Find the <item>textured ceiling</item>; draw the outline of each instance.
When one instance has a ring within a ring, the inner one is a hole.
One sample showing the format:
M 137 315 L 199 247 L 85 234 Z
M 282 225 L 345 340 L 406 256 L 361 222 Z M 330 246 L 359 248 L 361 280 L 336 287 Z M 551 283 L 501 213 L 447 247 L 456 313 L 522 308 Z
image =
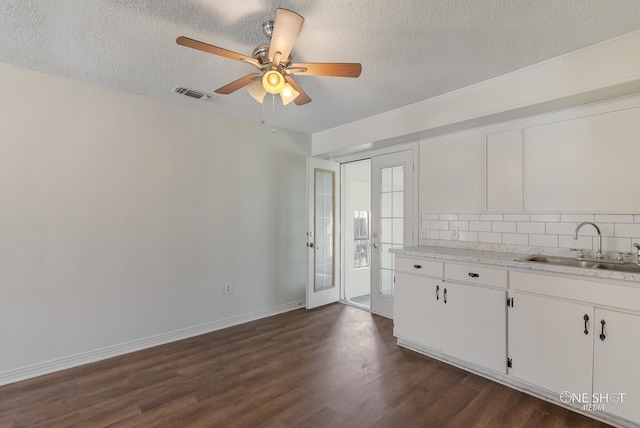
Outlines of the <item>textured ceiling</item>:
M 261 22 L 273 18 L 277 7 L 289 8 L 307 19 L 291 54 L 300 62 L 361 62 L 364 69 L 359 79 L 299 76 L 295 79 L 314 101 L 304 106 L 283 106 L 277 98 L 274 111 L 268 96 L 263 113 L 268 124 L 310 134 L 420 101 L 491 78 L 640 29 L 640 0 L 403 0 L 386 2 L 378 0 L 271 1 L 263 0 L 222 1 L 210 0 L 0 0 L 0 62 L 46 73 L 68 77 L 249 120 L 259 121 L 263 110 L 243 89 L 229 95 L 217 95 L 211 100 L 203 102 L 170 92 L 177 85 L 208 93 L 255 70 L 252 66 L 177 45 L 176 36 L 186 36 L 248 55 L 257 45 L 267 42 L 261 31 Z

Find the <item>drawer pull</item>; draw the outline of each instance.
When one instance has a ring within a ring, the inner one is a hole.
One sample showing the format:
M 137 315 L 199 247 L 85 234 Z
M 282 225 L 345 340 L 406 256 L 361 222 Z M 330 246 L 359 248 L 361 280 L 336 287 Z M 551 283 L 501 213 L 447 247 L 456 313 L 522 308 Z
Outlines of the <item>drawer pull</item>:
M 436 287 L 436 300 L 439 300 L 439 290 L 440 288 L 438 284 Z
M 477 273 L 469 272 L 468 275 L 469 277 L 474 278 L 479 278 L 480 275 Z
M 416 264 L 415 264 L 412 266 L 416 269 L 421 269 L 422 267 L 422 265 Z
M 448 289 L 444 288 L 443 295 L 444 302 L 446 305 L 447 301 L 447 290 Z

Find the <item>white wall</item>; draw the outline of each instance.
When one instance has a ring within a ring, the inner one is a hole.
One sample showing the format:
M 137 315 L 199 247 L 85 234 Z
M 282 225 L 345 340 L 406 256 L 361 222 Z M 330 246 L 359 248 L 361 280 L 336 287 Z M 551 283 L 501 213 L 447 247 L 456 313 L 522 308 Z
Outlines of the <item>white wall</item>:
M 0 384 L 246 320 L 297 307 L 305 296 L 305 159 L 310 151 L 310 136 L 270 128 L 80 82 L 0 65 L 0 268 Z M 233 282 L 233 295 L 223 296 L 223 283 Z

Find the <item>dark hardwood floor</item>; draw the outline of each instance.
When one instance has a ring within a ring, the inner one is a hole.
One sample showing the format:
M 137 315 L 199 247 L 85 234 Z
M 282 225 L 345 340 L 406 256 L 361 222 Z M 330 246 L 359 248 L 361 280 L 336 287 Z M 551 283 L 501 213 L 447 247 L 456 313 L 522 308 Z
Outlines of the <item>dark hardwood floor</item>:
M 392 335 L 392 321 L 342 304 L 335 304 L 314 310 L 299 310 L 154 348 L 0 387 L 0 427 L 68 427 L 72 426 L 173 427 L 331 427 L 603 427 L 608 426 L 557 406 L 397 346 Z

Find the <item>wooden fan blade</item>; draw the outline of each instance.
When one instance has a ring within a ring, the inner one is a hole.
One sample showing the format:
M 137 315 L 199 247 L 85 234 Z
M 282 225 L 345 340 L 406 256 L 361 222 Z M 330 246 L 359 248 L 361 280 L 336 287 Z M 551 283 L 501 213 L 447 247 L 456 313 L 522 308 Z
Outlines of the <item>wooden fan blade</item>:
M 280 62 L 284 64 L 288 60 L 292 47 L 296 40 L 304 22 L 304 18 L 296 13 L 286 9 L 279 8 L 277 10 L 271 37 L 271 41 L 269 51 L 269 56 L 272 60 L 275 56 L 276 52 L 280 52 Z
M 301 87 L 295 82 L 291 76 L 284 75 L 286 82 L 290 84 L 299 94 L 294 100 L 295 104 L 300 106 L 311 102 L 311 99 Z
M 243 87 L 248 85 L 254 81 L 254 77 L 259 75 L 259 73 L 251 73 L 224 86 L 215 90 L 216 93 L 223 94 L 229 94 Z
M 357 63 L 293 63 L 286 69 L 292 69 L 288 74 L 293 74 L 313 76 L 351 77 L 356 78 L 360 76 L 362 69 L 361 64 Z M 299 71 L 294 69 L 301 68 L 306 69 L 306 71 Z
M 222 48 L 199 41 L 182 36 L 181 36 L 176 39 L 177 44 L 199 50 L 234 60 L 246 62 L 250 63 L 258 67 L 259 63 L 256 59 L 239 53 Z

